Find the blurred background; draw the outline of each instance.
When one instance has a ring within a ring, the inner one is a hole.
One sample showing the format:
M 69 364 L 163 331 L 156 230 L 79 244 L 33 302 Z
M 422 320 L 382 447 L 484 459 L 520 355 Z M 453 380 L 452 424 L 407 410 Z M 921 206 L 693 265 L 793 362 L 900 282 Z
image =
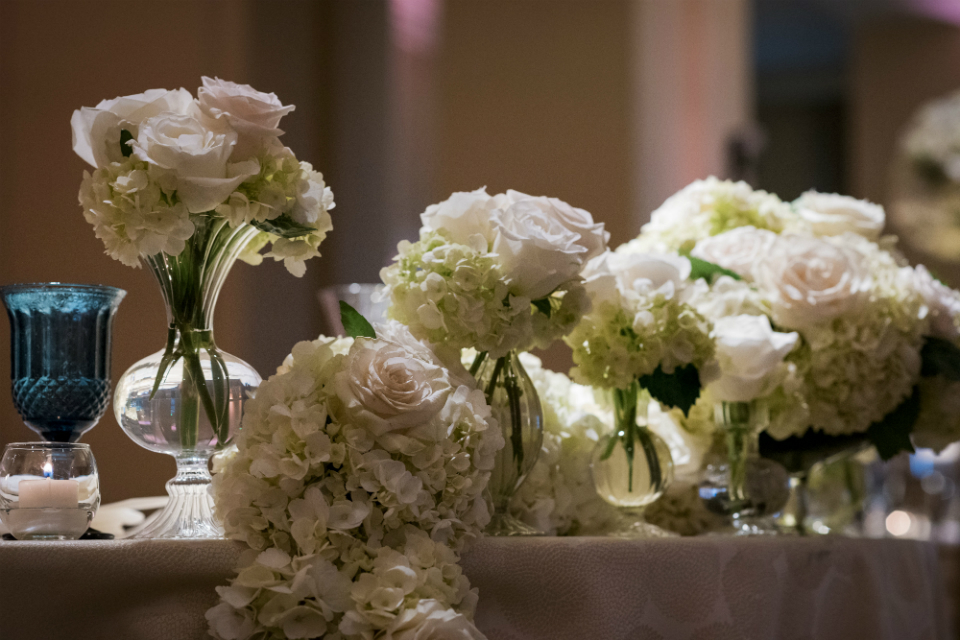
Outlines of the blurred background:
M 157 286 L 144 269 L 131 269 L 109 259 L 82 216 L 76 196 L 86 164 L 71 151 L 70 116 L 74 109 L 153 87 L 197 89 L 202 74 L 250 84 L 298 107 L 284 122 L 286 144 L 321 171 L 335 192 L 334 230 L 301 280 L 287 274 L 280 263 L 235 266 L 219 302 L 215 333 L 221 348 L 250 362 L 267 378 L 297 341 L 314 338 L 325 329 L 317 293 L 326 284 L 375 281 L 400 239 L 416 237 L 420 211 L 457 190 L 513 188 L 537 195 L 553 195 L 592 212 L 611 232 L 613 246 L 632 238 L 663 199 L 695 179 L 712 175 L 746 180 L 789 201 L 808 188 L 846 193 L 884 203 L 889 199 L 890 168 L 900 134 L 920 104 L 960 88 L 960 4 L 954 0 L 478 0 L 160 1 L 0 0 L 0 283 L 55 281 L 110 284 L 127 290 L 114 327 L 113 377 L 165 344 L 165 319 Z M 86 437 L 100 464 L 104 502 L 163 493 L 163 483 L 174 474 L 174 460 L 139 449 L 108 414 Z M 36 439 L 22 424 L 9 397 L 9 325 L 0 321 L 0 443 Z M 944 259 L 935 270 L 956 286 L 960 270 Z M 546 355 L 547 362 L 562 371 L 570 362 L 561 349 Z

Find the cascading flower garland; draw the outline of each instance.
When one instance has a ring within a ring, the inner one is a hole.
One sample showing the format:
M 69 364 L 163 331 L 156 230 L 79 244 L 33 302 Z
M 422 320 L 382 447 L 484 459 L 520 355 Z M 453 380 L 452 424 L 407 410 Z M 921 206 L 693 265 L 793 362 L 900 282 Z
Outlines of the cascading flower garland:
M 459 551 L 490 521 L 488 506 L 482 495 L 502 439 L 482 393 L 458 361 L 445 361 L 396 322 L 380 327 L 376 338 L 330 339 L 299 343 L 275 376 L 264 382 L 247 407 L 235 454 L 224 462 L 214 481 L 217 510 L 228 536 L 249 546 L 231 586 L 217 588 L 222 601 L 207 613 L 213 635 L 226 640 L 253 638 L 296 638 L 420 640 L 482 639 L 470 620 L 478 596 L 458 566 Z

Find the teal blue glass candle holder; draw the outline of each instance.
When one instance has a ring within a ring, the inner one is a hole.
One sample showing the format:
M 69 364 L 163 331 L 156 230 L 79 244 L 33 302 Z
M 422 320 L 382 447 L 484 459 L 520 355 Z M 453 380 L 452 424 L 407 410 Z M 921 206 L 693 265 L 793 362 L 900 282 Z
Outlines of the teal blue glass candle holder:
M 0 287 L 0 298 L 7 309 L 11 328 L 11 374 L 14 403 L 25 424 L 49 442 L 75 442 L 98 422 L 108 406 L 111 395 L 111 334 L 113 318 L 126 292 L 118 288 L 96 285 L 44 283 L 40 284 L 18 284 Z

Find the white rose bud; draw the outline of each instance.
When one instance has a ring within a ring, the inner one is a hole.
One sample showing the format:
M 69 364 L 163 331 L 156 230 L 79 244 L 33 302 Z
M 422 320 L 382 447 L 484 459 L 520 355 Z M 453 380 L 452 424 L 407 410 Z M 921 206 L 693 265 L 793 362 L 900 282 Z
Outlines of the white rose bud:
M 235 155 L 235 159 L 247 159 L 256 154 L 262 147 L 265 141 L 282 135 L 283 131 L 278 128 L 281 118 L 296 109 L 293 105 L 284 106 L 274 93 L 265 93 L 255 90 L 249 85 L 236 83 L 215 78 L 202 77 L 203 86 L 198 90 L 198 101 L 200 109 L 207 115 L 216 119 L 225 119 L 238 134 L 238 140 Z
M 815 191 L 806 191 L 794 204 L 798 215 L 809 224 L 814 233 L 821 236 L 834 236 L 849 232 L 874 240 L 878 238 L 885 224 L 885 214 L 882 206 L 866 201 L 843 195 L 819 193 Z
M 751 226 L 737 228 L 699 241 L 691 252 L 692 256 L 718 265 L 736 273 L 742 277 L 749 278 L 756 262 L 763 256 L 776 240 L 777 235 L 771 231 L 757 229 Z
M 421 216 L 422 226 L 435 231 L 444 230 L 451 241 L 472 247 L 481 252 L 486 252 L 494 236 L 491 225 L 491 219 L 496 207 L 495 199 L 487 194 L 484 187 L 471 192 L 457 192 L 441 203 L 430 205 Z
M 824 240 L 794 235 L 785 235 L 779 237 L 756 267 L 755 276 L 758 284 L 771 301 L 773 319 L 778 325 L 792 329 L 801 329 L 830 321 L 845 314 L 854 313 L 867 293 L 871 282 L 861 255 L 853 250 L 839 247 Z
M 423 599 L 418 602 L 415 608 L 402 610 L 389 626 L 386 637 L 395 640 L 481 640 L 485 637 L 476 628 L 463 614 L 457 612 L 434 599 Z
M 516 296 L 536 300 L 547 296 L 561 284 L 578 277 L 588 249 L 579 243 L 580 235 L 568 229 L 554 216 L 546 212 L 535 199 L 517 201 L 497 212 L 492 219 L 492 226 L 496 235 L 493 250 L 498 255 L 503 272 L 510 282 L 510 293 Z
M 84 107 L 74 112 L 71 119 L 74 151 L 84 160 L 94 167 L 101 168 L 113 162 L 123 162 L 124 156 L 120 144 L 121 130 L 126 129 L 134 139 L 138 136 L 140 122 L 163 113 L 187 114 L 194 106 L 193 96 L 183 88 L 177 90 L 153 89 L 143 93 L 101 101 L 95 108 Z
M 714 396 L 720 401 L 746 402 L 763 397 L 773 391 L 779 381 L 776 375 L 778 369 L 799 339 L 797 332 L 783 333 L 773 331 L 767 316 L 740 315 L 721 318 L 714 323 L 714 334 L 721 377 L 708 387 Z
M 141 122 L 138 136 L 131 146 L 136 157 L 160 169 L 171 172 L 175 176 L 177 194 L 190 213 L 208 212 L 225 201 L 242 182 L 260 170 L 257 161 L 229 164 L 229 159 L 236 141 L 236 132 L 211 120 L 202 121 L 189 115 L 165 113 Z

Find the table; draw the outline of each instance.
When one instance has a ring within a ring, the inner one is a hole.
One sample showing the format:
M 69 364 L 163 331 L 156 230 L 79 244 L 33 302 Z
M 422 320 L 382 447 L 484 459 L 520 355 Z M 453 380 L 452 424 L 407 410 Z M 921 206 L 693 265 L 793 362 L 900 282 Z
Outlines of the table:
M 645 541 L 592 538 L 481 539 L 463 558 L 464 571 L 481 591 L 476 624 L 492 640 L 748 640 L 947 640 L 950 636 L 935 545 L 913 541 L 783 537 L 769 538 L 704 537 Z M 203 612 L 216 602 L 215 586 L 226 582 L 242 546 L 229 541 L 0 542 L 0 637 L 4 640 L 85 639 L 196 640 L 208 638 Z

